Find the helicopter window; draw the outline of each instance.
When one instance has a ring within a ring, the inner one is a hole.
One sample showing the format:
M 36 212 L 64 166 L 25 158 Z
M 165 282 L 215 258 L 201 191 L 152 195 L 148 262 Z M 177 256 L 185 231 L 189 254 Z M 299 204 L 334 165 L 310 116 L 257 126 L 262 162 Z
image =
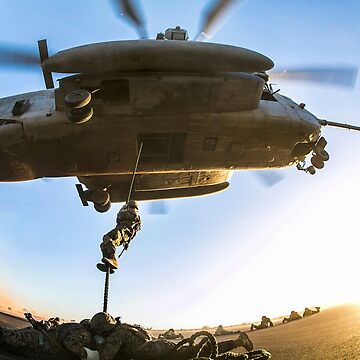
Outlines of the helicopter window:
M 101 99 L 105 103 L 129 103 L 129 81 L 125 79 L 118 79 L 116 80 L 105 80 L 101 82 L 100 88 L 98 91 L 94 91 L 92 95 L 93 99 Z
M 203 143 L 202 150 L 205 151 L 215 151 L 217 143 L 218 138 L 216 137 L 205 137 Z
M 277 102 L 276 98 L 268 91 L 264 90 L 266 91 L 263 91 L 261 98 L 261 100 L 270 101 L 272 101 Z
M 157 162 L 180 162 L 183 160 L 186 136 L 185 133 L 170 133 L 165 134 L 138 134 L 138 144 L 143 143 L 143 147 L 141 156 L 141 160 L 147 163 Z

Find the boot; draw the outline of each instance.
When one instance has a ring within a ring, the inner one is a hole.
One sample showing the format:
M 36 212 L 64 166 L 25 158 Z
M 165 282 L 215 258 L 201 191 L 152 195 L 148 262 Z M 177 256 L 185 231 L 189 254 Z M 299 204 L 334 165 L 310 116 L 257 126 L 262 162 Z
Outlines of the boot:
M 110 268 L 110 274 L 112 274 L 116 271 L 111 267 L 110 267 L 107 265 L 103 263 L 99 263 L 96 265 L 99 271 L 100 270 L 102 272 L 107 272 L 107 269 Z
M 102 262 L 107 265 L 114 269 L 117 269 L 118 267 L 118 262 L 115 256 L 114 254 L 114 256 L 110 258 L 111 257 L 107 258 L 109 257 L 104 257 L 102 258 Z
M 241 331 L 237 339 L 234 340 L 234 342 L 237 347 L 243 347 L 248 351 L 254 350 L 253 349 L 253 344 L 246 333 Z

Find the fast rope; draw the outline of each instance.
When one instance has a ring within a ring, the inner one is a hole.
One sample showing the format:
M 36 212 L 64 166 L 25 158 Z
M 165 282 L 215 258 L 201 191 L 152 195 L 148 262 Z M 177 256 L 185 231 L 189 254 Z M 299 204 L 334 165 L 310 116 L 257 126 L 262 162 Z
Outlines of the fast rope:
M 104 294 L 103 303 L 103 312 L 107 313 L 108 303 L 109 284 L 110 274 L 110 268 L 108 265 L 107 270 L 105 276 Z
M 106 270 L 105 277 L 104 292 L 103 301 L 103 312 L 107 313 L 108 305 L 109 292 L 110 278 L 111 269 L 108 265 Z M 127 203 L 129 202 L 132 194 L 134 182 L 139 162 L 143 146 L 143 142 L 141 142 L 138 152 L 136 161 L 132 176 L 127 199 Z M 118 258 L 120 258 L 124 252 L 129 247 L 124 245 L 124 246 Z

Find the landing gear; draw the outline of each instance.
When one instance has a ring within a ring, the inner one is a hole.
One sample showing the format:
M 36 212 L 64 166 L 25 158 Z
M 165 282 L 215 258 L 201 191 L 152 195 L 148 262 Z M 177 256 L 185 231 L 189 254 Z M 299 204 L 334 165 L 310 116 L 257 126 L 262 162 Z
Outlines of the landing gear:
M 312 166 L 305 167 L 305 161 L 301 162 L 303 163 L 298 163 L 297 166 L 296 166 L 299 171 L 305 171 L 305 172 L 310 174 L 311 175 L 315 175 L 316 171 L 316 169 Z
M 324 166 L 324 161 L 317 155 L 313 156 L 312 155 L 311 161 L 312 165 L 317 169 L 322 169 Z
M 94 191 L 93 190 L 91 197 L 94 204 L 94 206 L 95 210 L 101 213 L 103 213 L 109 210 L 111 206 L 110 196 L 109 192 L 105 189 L 99 189 Z
M 83 205 L 85 206 L 89 206 L 89 202 L 93 202 L 95 210 L 101 213 L 107 212 L 111 207 L 111 202 L 110 195 L 107 189 L 88 190 L 84 190 L 81 184 L 76 184 L 76 186 L 78 193 Z
M 84 123 L 88 121 L 92 118 L 93 114 L 93 109 L 90 104 L 91 98 L 91 93 L 84 89 L 77 89 L 79 90 L 74 90 L 68 93 L 65 97 L 64 101 L 69 110 L 68 113 L 68 117 L 70 121 L 76 124 L 80 124 Z
M 324 168 L 325 162 L 329 160 L 330 157 L 327 151 L 324 149 L 327 144 L 327 142 L 324 137 L 321 137 L 312 149 L 313 150 L 311 159 L 310 160 L 312 165 L 308 167 L 305 167 L 305 161 L 302 162 L 297 164 L 297 169 L 301 171 L 306 171 L 304 172 L 311 174 L 309 175 L 313 175 L 316 173 L 316 169 L 320 169 Z
M 318 158 L 319 157 L 322 161 L 328 161 L 330 157 L 328 153 L 325 149 L 321 149 L 315 148 L 314 152 Z
M 311 175 L 315 175 L 316 171 L 314 167 L 312 166 L 310 166 L 306 168 L 306 171 Z
M 94 209 L 98 212 L 103 213 L 108 211 L 111 207 L 111 203 L 109 200 L 109 202 L 103 205 L 102 204 L 98 204 L 94 203 Z

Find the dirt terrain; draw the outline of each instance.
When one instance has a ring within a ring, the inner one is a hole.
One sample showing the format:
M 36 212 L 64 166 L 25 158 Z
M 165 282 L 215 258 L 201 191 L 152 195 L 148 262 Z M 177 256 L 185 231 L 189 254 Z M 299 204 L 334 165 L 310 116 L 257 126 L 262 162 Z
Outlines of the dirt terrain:
M 255 348 L 263 348 L 272 353 L 274 360 L 360 360 L 360 305 L 343 305 L 323 310 L 320 313 L 307 318 L 284 324 L 276 322 L 274 327 L 268 329 L 249 332 L 249 335 L 254 344 Z M 27 326 L 27 323 L 21 319 L 0 313 L 0 325 L 10 327 L 22 327 Z M 244 330 L 248 331 L 250 325 L 241 325 L 243 326 L 224 327 L 230 330 Z M 236 338 L 237 335 L 216 337 L 218 341 Z M 191 330 L 179 331 L 186 337 L 192 334 L 196 329 Z M 0 360 L 13 360 L 18 358 L 0 355 Z M 153 336 L 163 331 L 152 330 Z M 241 353 L 241 348 L 237 350 Z

